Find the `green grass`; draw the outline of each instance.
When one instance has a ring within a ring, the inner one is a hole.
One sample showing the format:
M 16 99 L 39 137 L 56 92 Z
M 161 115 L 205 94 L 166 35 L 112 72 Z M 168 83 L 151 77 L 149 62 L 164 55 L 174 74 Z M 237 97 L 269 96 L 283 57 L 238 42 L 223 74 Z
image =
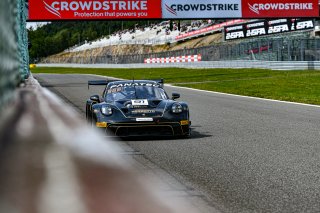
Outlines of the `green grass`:
M 259 69 L 192 69 L 170 68 L 144 69 L 90 69 L 68 68 L 34 68 L 31 73 L 84 74 L 94 74 L 127 79 L 153 79 L 164 78 L 166 83 L 170 83 L 174 85 L 227 93 L 265 98 L 289 101 L 320 105 L 320 71 L 278 71 Z

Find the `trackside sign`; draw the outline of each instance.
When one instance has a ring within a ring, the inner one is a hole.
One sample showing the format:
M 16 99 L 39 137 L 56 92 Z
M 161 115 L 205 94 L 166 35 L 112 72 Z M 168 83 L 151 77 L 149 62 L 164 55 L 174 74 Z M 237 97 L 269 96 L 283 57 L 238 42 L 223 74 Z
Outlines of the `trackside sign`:
M 260 0 L 244 0 L 242 6 L 242 17 L 247 18 L 264 18 L 285 17 L 319 17 L 319 13 L 318 0 Z
M 162 0 L 162 15 L 164 19 L 174 19 L 179 18 L 184 19 L 184 18 L 188 19 L 201 18 L 225 18 L 229 17 L 236 18 L 240 18 L 242 9 L 241 4 L 241 0 L 227 0 L 229 1 L 221 0 Z
M 29 20 L 58 20 L 101 19 L 144 19 L 161 18 L 161 0 L 29 0 Z
M 229 1 L 221 0 L 162 0 L 162 17 L 165 19 L 177 19 L 214 18 L 263 18 L 300 17 L 319 17 L 318 0 L 227 0 Z
M 312 19 L 287 19 L 281 18 L 283 19 L 268 19 L 262 20 L 230 26 L 226 26 L 224 29 L 225 33 L 225 40 L 230 40 L 237 39 L 254 37 L 282 33 L 290 32 L 300 30 L 308 30 L 314 28 L 314 23 Z
M 292 18 L 315 17 L 319 17 L 319 11 L 318 0 L 227 0 L 138 0 L 29 0 L 29 21 L 72 20 L 88 20 L 93 19 L 97 20 L 134 19 L 196 19 L 219 18 L 229 18 L 233 19 L 242 18 Z

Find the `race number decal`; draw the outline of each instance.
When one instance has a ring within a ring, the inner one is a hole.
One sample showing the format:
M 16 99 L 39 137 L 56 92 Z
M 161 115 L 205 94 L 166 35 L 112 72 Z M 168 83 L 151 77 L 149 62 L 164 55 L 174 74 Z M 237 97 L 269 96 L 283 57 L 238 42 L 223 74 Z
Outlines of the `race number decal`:
M 132 105 L 135 106 L 148 106 L 148 100 L 146 99 L 141 99 L 139 100 L 132 100 Z

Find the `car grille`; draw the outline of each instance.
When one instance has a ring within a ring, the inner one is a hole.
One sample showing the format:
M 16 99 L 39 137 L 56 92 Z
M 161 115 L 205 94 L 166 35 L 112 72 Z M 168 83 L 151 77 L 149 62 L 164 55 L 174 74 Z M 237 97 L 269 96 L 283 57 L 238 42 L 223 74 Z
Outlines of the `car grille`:
M 121 137 L 128 136 L 148 136 L 152 135 L 167 136 L 173 136 L 174 134 L 174 132 L 171 126 L 158 125 L 156 126 L 138 126 L 140 127 L 134 126 L 122 126 L 117 128 L 115 132 L 116 135 Z

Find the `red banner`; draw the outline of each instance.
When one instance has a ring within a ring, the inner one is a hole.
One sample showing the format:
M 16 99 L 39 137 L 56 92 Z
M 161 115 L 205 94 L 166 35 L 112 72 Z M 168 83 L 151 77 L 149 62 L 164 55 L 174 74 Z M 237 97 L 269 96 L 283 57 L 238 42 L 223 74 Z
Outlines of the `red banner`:
M 162 19 L 161 10 L 161 0 L 29 0 L 29 20 L 31 21 L 44 20 L 48 21 L 53 20 L 71 20 L 106 19 Z
M 264 18 L 297 17 L 315 17 L 319 16 L 318 0 L 285 0 L 287 1 L 279 0 L 242 0 L 242 18 Z
M 245 22 L 245 20 L 240 19 L 237 19 L 233 20 L 225 22 L 219 24 L 213 25 L 209 27 L 198 30 L 197 30 L 190 32 L 182 34 L 183 35 L 176 36 L 175 40 L 181 40 L 190 37 L 192 37 L 200 35 L 217 31 L 222 29 L 223 27 L 228 26 Z

